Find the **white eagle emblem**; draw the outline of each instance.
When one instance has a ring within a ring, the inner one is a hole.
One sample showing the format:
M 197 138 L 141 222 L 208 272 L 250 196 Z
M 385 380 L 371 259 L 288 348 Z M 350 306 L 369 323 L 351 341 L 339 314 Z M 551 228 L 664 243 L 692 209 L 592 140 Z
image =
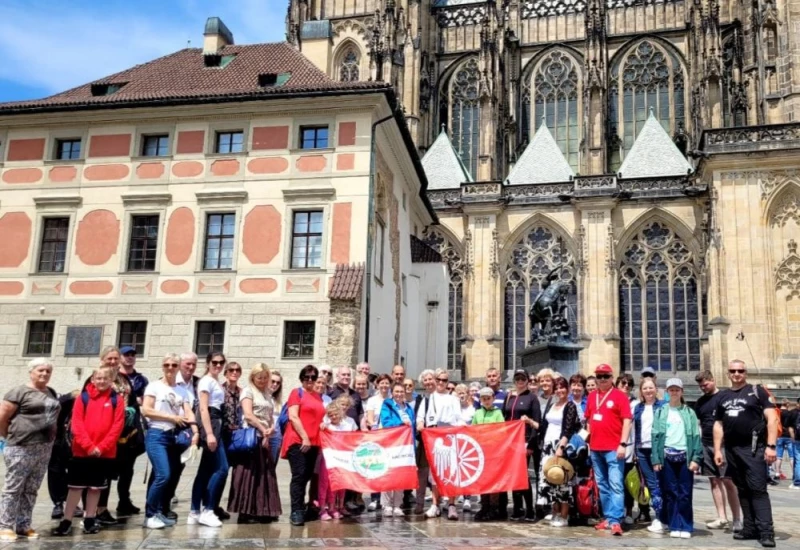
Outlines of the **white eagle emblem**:
M 463 434 L 450 434 L 442 438 L 437 438 L 434 443 L 433 454 L 435 471 L 444 484 L 462 488 L 468 487 L 478 479 L 484 468 L 484 454 L 479 444 L 472 438 Z

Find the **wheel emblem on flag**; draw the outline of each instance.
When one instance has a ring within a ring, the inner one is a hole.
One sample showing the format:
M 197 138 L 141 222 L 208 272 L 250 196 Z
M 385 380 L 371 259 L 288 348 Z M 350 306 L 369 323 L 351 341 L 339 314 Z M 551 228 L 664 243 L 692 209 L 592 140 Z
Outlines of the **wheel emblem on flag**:
M 483 471 L 485 458 L 481 447 L 476 440 L 466 434 L 451 434 L 443 438 L 437 438 L 433 447 L 434 464 L 437 474 L 444 484 L 449 484 L 461 488 L 466 488 L 477 480 Z
M 357 446 L 353 452 L 352 457 L 353 466 L 357 473 L 368 479 L 375 479 L 381 477 L 388 471 L 389 465 L 387 454 L 384 448 L 379 444 L 372 442 L 366 442 Z

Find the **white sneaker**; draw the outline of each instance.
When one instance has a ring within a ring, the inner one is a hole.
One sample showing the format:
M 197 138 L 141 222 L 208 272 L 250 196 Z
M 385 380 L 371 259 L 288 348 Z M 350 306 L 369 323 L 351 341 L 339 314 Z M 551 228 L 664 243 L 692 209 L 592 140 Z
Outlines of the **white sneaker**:
M 459 496 L 456 500 L 456 504 L 463 504 L 465 499 L 464 498 L 463 494 L 462 496 Z
M 434 505 L 430 505 L 432 506 L 425 512 L 425 516 L 428 518 L 433 518 L 437 517 L 441 515 L 441 512 L 438 506 Z
M 392 517 L 393 515 L 393 508 L 389 507 L 390 506 L 385 506 L 382 510 L 382 516 L 385 517 Z
M 148 529 L 162 529 L 166 527 L 166 524 L 161 521 L 157 516 L 153 516 L 145 519 L 144 527 Z
M 729 523 L 726 519 L 719 518 L 715 520 L 706 524 L 706 528 L 714 530 L 715 529 L 725 529 Z
M 681 533 L 678 531 L 671 531 L 670 534 L 670 538 L 679 538 L 681 537 Z
M 743 529 L 743 522 L 740 520 L 734 520 L 732 527 L 732 532 L 737 533 L 742 531 Z
M 465 499 L 463 502 L 462 510 L 466 512 L 468 512 L 472 510 L 472 505 L 469 499 Z
M 626 516 L 624 519 L 624 524 L 627 525 L 632 525 L 634 524 L 634 520 L 633 517 L 629 516 Z
M 197 525 L 199 522 L 200 515 L 198 512 L 194 511 L 190 511 L 187 517 L 187 525 Z
M 800 490 L 800 486 L 792 484 L 787 488 L 790 490 Z
M 368 511 L 373 512 L 377 510 L 378 504 L 378 503 L 373 501 L 369 503 L 368 508 L 367 506 Z
M 550 522 L 551 527 L 563 527 L 567 526 L 567 522 L 562 518 L 559 516 L 554 516 Z
M 221 527 L 222 523 L 212 510 L 204 510 L 200 515 L 198 521 L 199 524 L 210 527 Z
M 544 519 L 548 521 L 551 521 L 553 518 L 554 517 L 552 513 L 548 514 L 547 514 Z
M 654 519 L 651 523 L 647 528 L 648 531 L 654 533 L 663 533 L 664 529 L 662 524 L 659 519 Z
M 396 517 L 403 517 L 405 516 L 405 512 L 400 508 L 394 508 L 393 511 L 393 515 Z
M 685 539 L 690 539 L 691 537 L 692 536 L 690 532 L 682 532 L 684 531 L 680 532 L 680 538 Z

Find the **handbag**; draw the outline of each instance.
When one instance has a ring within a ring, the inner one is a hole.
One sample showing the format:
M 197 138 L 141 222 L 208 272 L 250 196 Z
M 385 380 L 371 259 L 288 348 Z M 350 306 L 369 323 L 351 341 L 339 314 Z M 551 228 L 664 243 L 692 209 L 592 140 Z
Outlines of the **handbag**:
M 260 433 L 256 428 L 250 427 L 237 429 L 232 433 L 229 441 L 227 444 L 226 449 L 227 453 L 246 453 L 251 451 L 257 447 Z

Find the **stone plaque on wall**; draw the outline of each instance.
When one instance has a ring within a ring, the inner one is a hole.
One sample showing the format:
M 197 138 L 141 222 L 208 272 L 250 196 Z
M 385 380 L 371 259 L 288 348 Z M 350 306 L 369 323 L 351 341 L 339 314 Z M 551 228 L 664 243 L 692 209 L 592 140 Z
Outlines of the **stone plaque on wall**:
M 97 356 L 100 352 L 103 330 L 103 326 L 67 326 L 65 353 L 66 356 Z

